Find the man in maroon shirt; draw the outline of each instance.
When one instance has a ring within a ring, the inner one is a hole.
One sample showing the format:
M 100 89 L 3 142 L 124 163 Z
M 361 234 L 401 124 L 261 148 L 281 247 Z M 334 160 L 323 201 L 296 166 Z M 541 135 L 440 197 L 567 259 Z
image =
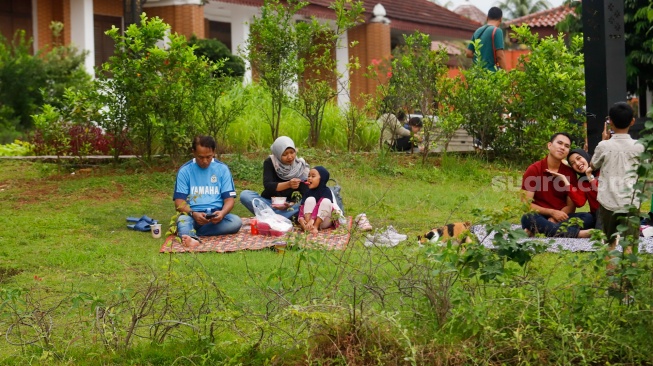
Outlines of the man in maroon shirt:
M 569 186 L 559 177 L 551 173 L 557 173 L 565 175 L 572 186 L 577 186 L 577 179 L 575 171 L 561 162 L 569 152 L 571 141 L 570 135 L 564 133 L 555 133 L 547 145 L 549 152 L 547 156 L 542 160 L 534 163 L 529 166 L 523 176 L 522 183 L 522 199 L 530 203 L 530 207 L 533 212 L 524 215 L 521 220 L 522 228 L 531 236 L 538 233 L 550 237 L 590 238 L 589 229 L 593 227 L 593 216 L 589 213 L 575 213 L 576 208 L 569 195 Z M 561 229 L 562 224 L 575 217 L 581 219 L 583 223 L 582 227 L 568 224 Z

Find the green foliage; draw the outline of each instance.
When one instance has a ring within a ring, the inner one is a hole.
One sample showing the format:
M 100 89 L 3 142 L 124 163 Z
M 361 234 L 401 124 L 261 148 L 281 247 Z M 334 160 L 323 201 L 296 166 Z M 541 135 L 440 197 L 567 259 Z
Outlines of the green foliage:
M 456 77 L 457 91 L 451 98 L 451 105 L 464 118 L 463 128 L 474 138 L 479 140 L 482 151 L 487 152 L 490 147 L 494 148 L 494 144 L 505 123 L 503 118 L 510 95 L 509 90 L 510 81 L 509 76 L 505 71 L 501 70 L 494 72 L 485 69 L 481 63 L 476 63 L 469 69 L 463 71 L 461 75 Z M 480 53 L 480 45 L 476 44 L 475 49 Z
M 221 42 L 216 39 L 199 39 L 193 34 L 187 43 L 194 48 L 194 53 L 199 57 L 203 56 L 213 63 L 223 65 L 215 71 L 219 75 L 223 75 L 237 78 L 240 82 L 245 72 L 245 64 L 242 58 L 232 54 L 230 50 Z
M 412 35 L 405 37 L 405 46 L 396 49 L 392 62 L 391 92 L 398 103 L 406 107 L 411 111 L 420 111 L 423 116 L 423 142 L 422 161 L 424 165 L 429 153 L 435 144 L 442 141 L 445 145 L 460 125 L 461 120 L 456 118 L 444 118 L 451 116 L 450 100 L 455 88 L 448 76 L 446 63 L 449 59 L 446 50 L 442 49 L 435 51 L 431 50 L 431 38 L 427 35 L 417 32 Z
M 139 153 L 149 160 L 156 150 L 168 153 L 176 162 L 189 145 L 192 138 L 198 131 L 194 111 L 196 95 L 205 87 L 218 66 L 196 56 L 184 37 L 175 33 L 166 34 L 171 27 L 158 18 L 149 19 L 142 13 L 140 25 L 132 23 L 122 36 L 116 27 L 106 32 L 116 43 L 115 53 L 103 67 L 105 80 L 110 75 L 116 80 L 113 91 L 114 106 L 124 103 L 115 113 L 121 116 L 123 107 L 126 125 L 122 127 L 127 129 Z M 166 48 L 160 48 L 157 44 L 168 37 Z
M 646 88 L 653 89 L 653 41 L 650 34 L 653 30 L 653 5 L 648 0 L 624 0 L 624 24 L 625 28 L 626 62 L 629 90 L 635 90 L 641 95 L 646 92 Z
M 505 0 L 497 2 L 496 6 L 503 10 L 504 18 L 507 20 L 519 18 L 536 12 L 548 9 L 551 5 L 545 0 Z
M 335 27 L 328 23 L 322 23 L 314 16 L 308 28 L 297 27 L 298 32 L 303 31 L 308 33 L 304 35 L 299 35 L 298 39 L 302 40 L 307 43 L 300 46 L 302 58 L 300 64 L 298 79 L 299 89 L 290 104 L 305 118 L 309 125 L 309 145 L 313 147 L 317 146 L 322 131 L 322 127 L 326 105 L 331 102 L 339 93 L 337 86 L 342 75 L 338 70 L 336 58 L 334 53 L 337 47 L 344 47 L 338 44 L 339 38 L 350 29 L 362 22 L 363 7 L 361 1 L 343 0 L 338 0 L 329 5 L 336 13 Z M 348 69 L 352 66 L 347 64 Z
M 247 41 L 246 48 L 247 56 L 253 71 L 261 84 L 270 95 L 269 106 L 264 115 L 266 122 L 270 127 L 273 140 L 279 136 L 282 109 L 287 103 L 293 84 L 297 82 L 298 75 L 302 72 L 304 59 L 302 56 L 310 36 L 309 31 L 312 23 L 295 21 L 295 15 L 309 3 L 293 0 L 283 4 L 276 0 L 266 0 L 263 5 L 260 16 L 255 16 L 250 24 L 250 36 Z
M 498 135 L 493 147 L 496 151 L 507 156 L 517 151 L 520 156 L 532 160 L 541 159 L 541 150 L 553 133 L 561 131 L 567 132 L 574 136 L 576 141 L 582 141 L 584 135 L 581 131 L 583 117 L 577 112 L 584 104 L 584 80 L 582 46 L 582 39 L 578 37 L 573 38 L 568 48 L 562 36 L 539 39 L 525 26 L 518 28 L 513 28 L 514 35 L 520 43 L 527 45 L 531 51 L 527 61 L 522 61 L 523 66 L 509 72 L 510 85 L 504 91 L 509 99 L 506 107 L 511 116 L 504 122 L 506 133 Z
M 28 142 L 16 140 L 12 143 L 0 145 L 0 156 L 28 156 L 33 154 L 34 149 L 33 145 Z
M 531 51 L 528 57 L 520 59 L 520 66 L 508 73 L 502 70 L 494 73 L 483 70 L 482 66 L 477 64 L 462 72 L 452 87 L 454 91 L 450 98 L 453 108 L 450 112 L 452 118 L 462 118 L 464 127 L 470 135 L 480 140 L 481 149 L 485 152 L 491 151 L 497 156 L 518 156 L 529 161 L 540 159 L 543 149 L 552 134 L 559 131 L 569 132 L 574 137 L 574 141 L 583 141 L 580 122 L 583 118 L 577 113 L 584 103 L 584 82 L 582 48 L 582 40 L 577 37 L 572 39 L 571 45 L 567 48 L 563 36 L 540 39 L 526 26 L 518 28 L 513 27 L 514 36 L 519 42 L 528 46 Z
M 54 45 L 50 47 L 45 47 L 32 56 L 32 40 L 25 39 L 25 34 L 22 30 L 16 32 L 11 42 L 0 35 L 0 125 L 1 133 L 12 139 L 16 136 L 15 132 L 24 133 L 30 130 L 33 125 L 31 116 L 39 112 L 41 107 L 45 103 L 60 107 L 64 92 L 66 88 L 84 89 L 88 87 L 90 82 L 90 77 L 85 71 L 83 67 L 86 54 L 78 52 L 76 48 L 69 46 Z
M 201 89 L 197 96 L 196 104 L 197 110 L 203 121 L 204 133 L 214 137 L 219 144 L 226 141 L 225 133 L 229 125 L 234 122 L 239 115 L 243 113 L 250 99 L 249 89 L 243 87 L 241 82 L 237 79 L 224 77 L 222 78 L 214 78 L 209 80 L 206 87 Z

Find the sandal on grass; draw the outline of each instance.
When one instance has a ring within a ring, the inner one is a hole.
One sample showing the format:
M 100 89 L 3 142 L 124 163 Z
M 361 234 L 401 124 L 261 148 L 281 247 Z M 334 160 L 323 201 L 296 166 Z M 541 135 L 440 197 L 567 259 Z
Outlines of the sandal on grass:
M 151 224 L 144 220 L 140 220 L 135 224 L 131 225 L 127 225 L 127 228 L 138 231 L 145 232 L 149 232 L 150 230 L 150 226 Z
M 138 223 L 140 221 L 144 221 L 148 224 L 152 224 L 157 220 L 152 219 L 145 215 L 144 214 L 141 218 L 133 217 L 127 217 L 126 220 L 128 222 Z

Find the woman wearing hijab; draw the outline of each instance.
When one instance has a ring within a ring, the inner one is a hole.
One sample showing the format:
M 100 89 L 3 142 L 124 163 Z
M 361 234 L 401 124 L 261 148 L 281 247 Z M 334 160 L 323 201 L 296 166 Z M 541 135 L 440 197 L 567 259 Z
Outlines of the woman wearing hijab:
M 589 203 L 590 212 L 594 219 L 596 229 L 602 229 L 602 224 L 597 213 L 600 205 L 597 199 L 598 187 L 598 181 L 599 171 L 591 171 L 589 162 L 592 160 L 590 156 L 584 149 L 577 148 L 570 151 L 567 157 L 567 161 L 570 166 L 579 176 L 577 187 L 572 186 L 564 175 L 552 172 L 549 173 L 560 177 L 566 186 L 569 186 L 569 197 L 577 207 L 583 207 L 585 203 Z
M 293 200 L 292 196 L 294 192 L 300 192 L 304 196 L 308 189 L 304 182 L 308 179 L 309 166 L 304 159 L 297 157 L 297 150 L 292 139 L 286 136 L 281 136 L 275 140 L 271 147 L 271 155 L 263 162 L 263 182 L 264 190 L 260 195 L 256 192 L 248 190 L 242 191 L 240 195 L 240 201 L 250 212 L 254 213 L 252 201 L 256 198 L 261 199 L 269 205 L 272 206 L 272 197 L 286 197 L 286 208 L 280 209 L 276 206 L 272 207 L 274 211 L 288 219 L 297 214 L 299 207 Z
M 301 203 L 298 222 L 306 232 L 317 234 L 318 230 L 328 228 L 332 226 L 337 227 L 339 222 L 337 219 L 332 219 L 334 211 L 338 216 L 343 212 L 335 201 L 331 190 L 326 184 L 329 180 L 330 176 L 329 172 L 323 166 L 318 166 L 310 170 L 307 181 L 308 191 L 303 197 Z

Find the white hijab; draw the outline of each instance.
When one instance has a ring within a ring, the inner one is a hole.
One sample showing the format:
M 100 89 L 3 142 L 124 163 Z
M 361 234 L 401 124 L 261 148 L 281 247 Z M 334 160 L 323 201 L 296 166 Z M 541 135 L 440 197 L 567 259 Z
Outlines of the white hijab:
M 298 178 L 305 181 L 307 179 L 310 168 L 303 158 L 297 158 L 296 156 L 292 164 L 288 165 L 281 162 L 281 158 L 286 149 L 291 148 L 297 152 L 293 140 L 286 136 L 279 136 L 274 142 L 271 147 L 272 156 L 270 155 L 271 160 L 275 169 L 275 171 L 279 178 L 285 181 L 288 181 L 294 178 Z

